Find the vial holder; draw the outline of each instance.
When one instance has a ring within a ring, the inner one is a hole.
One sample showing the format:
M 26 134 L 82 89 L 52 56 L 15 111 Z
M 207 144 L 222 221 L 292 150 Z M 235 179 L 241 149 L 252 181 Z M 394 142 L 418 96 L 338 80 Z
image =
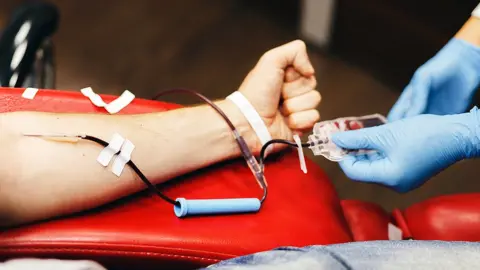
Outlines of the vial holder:
M 320 155 L 332 161 L 337 162 L 341 160 L 346 156 L 350 154 L 368 154 L 372 150 L 361 150 L 353 151 L 341 148 L 337 146 L 332 142 L 331 138 L 334 133 L 377 126 L 387 123 L 387 121 L 385 117 L 379 114 L 373 114 L 360 117 L 354 117 L 338 118 L 333 120 L 323 121 L 315 124 L 313 128 L 313 133 L 309 135 L 308 140 L 311 146 L 309 147 L 312 151 L 314 155 L 318 156 Z

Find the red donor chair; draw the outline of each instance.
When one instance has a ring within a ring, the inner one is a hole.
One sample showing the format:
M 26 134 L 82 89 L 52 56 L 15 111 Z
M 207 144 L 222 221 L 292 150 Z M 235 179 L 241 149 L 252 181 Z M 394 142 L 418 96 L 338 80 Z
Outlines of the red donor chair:
M 321 168 L 307 160 L 308 174 L 304 174 L 300 169 L 296 152 L 286 151 L 271 157 L 265 172 L 269 185 L 269 196 L 258 213 L 177 218 L 173 211 L 173 207 L 147 191 L 139 193 L 95 209 L 69 216 L 0 231 L 0 260 L 27 257 L 41 257 L 67 259 L 85 259 L 97 261 L 109 269 L 193 269 L 213 264 L 221 260 L 283 246 L 306 246 L 372 240 L 388 240 L 388 223 L 393 223 L 402 230 L 404 238 L 476 240 L 480 239 L 479 196 L 474 194 L 440 198 L 413 206 L 405 211 L 395 210 L 393 218 L 380 207 L 371 203 L 349 200 L 341 201 Z M 258 193 L 259 188 L 244 160 L 233 160 L 188 174 L 158 187 L 172 198 L 182 197 L 199 199 L 216 198 L 242 198 Z M 33 99 L 22 99 L 23 89 L 0 89 L 0 109 L 2 113 L 18 111 L 35 111 L 65 113 L 105 113 L 105 109 L 96 107 L 78 91 L 39 90 Z M 175 109 L 180 106 L 163 102 L 135 99 L 120 114 L 132 114 L 158 112 Z M 104 101 L 109 102 L 117 97 L 102 95 Z M 460 233 L 459 228 L 469 228 Z

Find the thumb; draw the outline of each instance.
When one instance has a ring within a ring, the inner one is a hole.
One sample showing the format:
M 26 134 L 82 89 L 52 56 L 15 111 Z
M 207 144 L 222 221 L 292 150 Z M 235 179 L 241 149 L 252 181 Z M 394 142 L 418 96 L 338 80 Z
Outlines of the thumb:
M 413 116 L 418 115 L 425 112 L 427 104 L 430 87 L 430 80 L 424 75 L 415 75 L 414 77 L 404 90 L 397 102 L 393 106 L 388 116 L 388 119 L 390 122 Z
M 390 111 L 387 117 L 389 122 L 391 122 L 399 120 L 404 118 L 407 110 L 408 110 L 411 104 L 411 101 L 413 97 L 413 88 L 409 85 L 408 85 L 400 96 L 399 98 Z
M 365 149 L 378 149 L 377 137 L 373 134 L 378 127 L 373 127 L 371 128 L 366 128 L 358 130 L 339 132 L 332 135 L 332 141 L 339 147 L 346 149 L 354 150 Z
M 291 66 L 303 76 L 310 76 L 314 74 L 314 69 L 309 59 L 307 52 L 306 46 L 304 42 L 300 40 L 296 40 L 291 42 L 275 48 L 265 53 L 259 61 L 258 66 L 271 68 L 272 67 L 283 70 L 290 66 Z
M 389 165 L 388 160 L 382 157 L 378 155 L 366 156 L 348 156 L 343 160 L 339 162 L 341 168 L 347 176 L 349 178 L 353 180 L 365 182 L 379 183 L 386 184 L 381 180 L 384 180 L 385 170 Z
M 412 93 L 410 101 L 410 107 L 406 110 L 405 117 L 410 117 L 418 115 L 424 113 L 426 109 L 430 90 L 430 78 L 423 75 L 418 75 L 420 76 L 415 76 L 410 85 Z

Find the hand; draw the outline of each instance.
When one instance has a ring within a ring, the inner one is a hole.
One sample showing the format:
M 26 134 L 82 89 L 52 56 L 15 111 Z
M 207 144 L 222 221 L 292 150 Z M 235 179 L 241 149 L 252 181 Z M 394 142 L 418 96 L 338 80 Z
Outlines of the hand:
M 299 133 L 305 129 L 311 129 L 320 118 L 319 113 L 316 109 L 321 99 L 319 92 L 315 90 L 316 84 L 313 67 L 308 57 L 306 47 L 304 42 L 297 40 L 271 50 L 265 53 L 260 59 L 254 68 L 245 79 L 239 89 L 239 90 L 251 103 L 263 119 L 273 138 L 284 139 L 292 139 L 293 132 Z
M 450 42 L 431 59 L 418 69 L 415 73 L 410 83 L 405 89 L 396 103 L 393 107 L 388 116 L 389 121 L 393 121 L 421 114 L 435 114 L 439 115 L 463 113 L 470 105 L 474 94 L 480 82 L 480 48 L 463 40 L 453 38 Z
M 349 178 L 361 181 L 379 183 L 391 187 L 396 190 L 402 192 L 408 191 L 421 185 L 429 178 L 449 166 L 462 159 L 475 157 L 480 154 L 480 114 L 477 108 L 473 108 L 470 113 L 444 116 L 428 115 L 422 115 L 386 124 L 381 126 L 333 134 L 332 140 L 337 146 L 347 149 L 370 149 L 378 151 L 374 154 L 359 156 L 349 156 L 340 162 L 340 166 Z

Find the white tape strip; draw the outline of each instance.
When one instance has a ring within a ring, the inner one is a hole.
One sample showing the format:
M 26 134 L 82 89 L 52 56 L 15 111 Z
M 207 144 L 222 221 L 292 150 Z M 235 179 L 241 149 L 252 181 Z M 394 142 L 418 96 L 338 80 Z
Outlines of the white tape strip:
M 32 99 L 34 98 L 38 91 L 38 89 L 36 88 L 26 88 L 23 93 L 22 96 L 23 98 L 28 99 Z
M 114 114 L 117 113 L 124 108 L 134 100 L 135 96 L 134 94 L 127 90 L 125 90 L 122 94 L 122 95 L 105 106 L 105 108 L 110 114 Z
M 245 97 L 242 93 L 236 91 L 226 98 L 233 102 L 240 110 L 247 120 L 259 139 L 262 144 L 263 145 L 272 139 L 270 134 L 265 124 L 259 114 L 251 104 Z M 267 153 L 270 152 L 272 145 L 267 148 Z
M 88 97 L 93 104 L 98 107 L 102 107 L 106 109 L 111 115 L 117 113 L 130 104 L 134 100 L 135 96 L 134 94 L 127 90 L 124 91 L 121 96 L 114 100 L 108 104 L 104 102 L 100 95 L 95 93 L 91 87 L 81 89 L 81 93 L 85 96 Z
M 389 223 L 388 226 L 388 236 L 389 240 L 402 240 L 403 238 L 401 229 L 391 223 Z
M 131 157 L 131 155 L 135 147 L 133 143 L 127 139 L 122 146 L 120 154 L 115 158 L 112 168 L 112 172 L 119 177 L 120 177 L 121 174 L 126 164 L 130 161 Z
M 81 89 L 81 93 L 85 96 L 88 97 L 93 104 L 98 107 L 105 107 L 106 105 L 106 104 L 100 96 L 95 93 L 91 87 L 87 87 L 89 88 L 85 88 Z
M 102 166 L 107 167 L 114 155 L 119 152 L 121 148 L 125 141 L 125 139 L 120 135 L 116 133 L 112 135 L 112 139 L 110 140 L 109 145 L 102 150 L 97 158 L 97 160 Z
M 302 170 L 306 175 L 307 171 L 306 163 L 304 155 L 301 141 L 300 137 L 296 134 L 292 136 L 297 145 L 297 147 L 299 158 L 301 170 Z

